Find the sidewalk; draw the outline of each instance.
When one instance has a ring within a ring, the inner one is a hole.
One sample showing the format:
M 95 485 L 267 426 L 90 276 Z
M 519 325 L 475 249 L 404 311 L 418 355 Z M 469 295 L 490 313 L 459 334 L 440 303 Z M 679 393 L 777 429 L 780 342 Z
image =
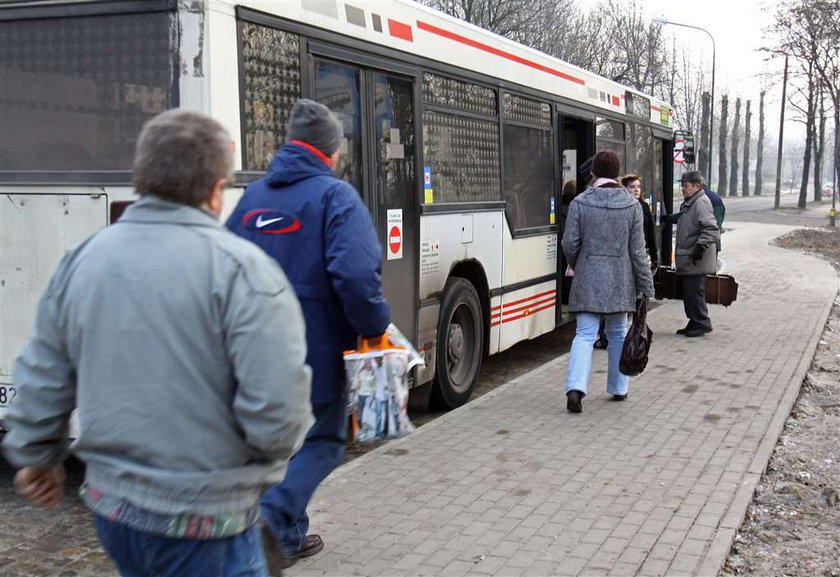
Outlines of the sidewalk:
M 312 530 L 324 536 L 326 551 L 286 572 L 291 576 L 325 575 L 717 575 L 805 375 L 839 284 L 833 267 L 815 258 L 769 246 L 766 241 L 791 229 L 782 226 L 733 223 L 723 238 L 727 269 L 740 283 L 738 300 L 730 307 L 709 307 L 715 331 L 704 338 L 688 339 L 673 334 L 686 323 L 681 301 L 667 302 L 650 313 L 649 323 L 656 333 L 648 369 L 632 381 L 628 401 L 615 404 L 604 393 L 606 354 L 596 350 L 590 392 L 580 416 L 566 413 L 563 386 L 568 356 L 563 356 L 434 421 L 404 439 L 386 445 L 338 469 L 319 491 L 312 506 Z

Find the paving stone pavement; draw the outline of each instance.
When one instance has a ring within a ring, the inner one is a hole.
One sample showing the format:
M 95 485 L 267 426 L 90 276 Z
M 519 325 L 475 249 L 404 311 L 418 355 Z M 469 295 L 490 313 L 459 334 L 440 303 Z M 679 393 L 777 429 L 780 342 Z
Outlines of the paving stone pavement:
M 338 469 L 320 489 L 313 503 L 311 530 L 325 537 L 325 552 L 295 565 L 287 575 L 528 575 L 717 575 L 800 388 L 839 286 L 832 266 L 815 258 L 767 245 L 790 227 L 733 222 L 723 240 L 726 268 L 740 283 L 738 300 L 731 307 L 709 307 L 715 331 L 703 338 L 687 339 L 673 333 L 686 324 L 681 302 L 667 302 L 651 311 L 648 321 L 655 333 L 648 370 L 631 381 L 629 400 L 616 404 L 604 393 L 606 354 L 596 350 L 589 393 L 580 416 L 566 413 L 563 386 L 568 357 L 564 355 L 445 416 Z

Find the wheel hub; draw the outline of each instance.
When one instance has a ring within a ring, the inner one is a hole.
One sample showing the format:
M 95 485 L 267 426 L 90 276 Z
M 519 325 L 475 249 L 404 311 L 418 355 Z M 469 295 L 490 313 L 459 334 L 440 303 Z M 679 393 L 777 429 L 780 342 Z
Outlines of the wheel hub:
M 464 351 L 464 333 L 460 324 L 454 324 L 449 327 L 448 343 L 447 347 L 448 357 L 450 367 L 457 365 L 463 357 Z

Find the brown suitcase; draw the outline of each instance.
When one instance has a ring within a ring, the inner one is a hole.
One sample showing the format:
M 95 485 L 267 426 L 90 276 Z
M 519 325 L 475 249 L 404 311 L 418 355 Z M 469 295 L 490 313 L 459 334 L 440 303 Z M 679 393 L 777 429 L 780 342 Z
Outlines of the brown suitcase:
M 733 276 L 725 274 L 714 274 L 707 274 L 705 288 L 705 299 L 708 304 L 720 304 L 724 306 L 728 306 L 737 299 L 738 285 Z M 668 299 L 683 300 L 682 283 L 674 268 L 659 268 L 655 279 L 655 299 Z

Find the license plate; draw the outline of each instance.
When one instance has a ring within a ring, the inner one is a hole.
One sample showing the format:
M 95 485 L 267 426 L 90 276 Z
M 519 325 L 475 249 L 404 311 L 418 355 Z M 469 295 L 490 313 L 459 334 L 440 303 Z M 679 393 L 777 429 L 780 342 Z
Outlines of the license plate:
M 9 406 L 17 394 L 17 389 L 13 386 L 4 384 L 0 384 L 0 410 L 1 410 Z

